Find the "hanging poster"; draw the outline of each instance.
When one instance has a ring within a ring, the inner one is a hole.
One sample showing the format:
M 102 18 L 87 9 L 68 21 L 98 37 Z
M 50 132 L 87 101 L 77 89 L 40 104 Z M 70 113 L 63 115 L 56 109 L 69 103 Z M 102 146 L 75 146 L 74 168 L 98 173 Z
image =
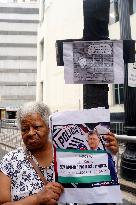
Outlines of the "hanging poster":
M 106 84 L 115 83 L 119 84 L 120 83 L 124 83 L 124 71 L 123 50 L 123 45 L 122 41 L 112 41 L 106 40 L 108 41 L 84 41 L 64 42 L 63 45 L 63 51 L 64 69 L 64 73 L 65 83 L 70 84 Z
M 128 86 L 131 87 L 136 87 L 136 62 L 134 63 L 129 63 L 128 66 Z
M 51 116 L 50 121 L 53 142 L 54 146 L 55 176 L 55 180 L 60 183 L 65 187 L 64 192 L 60 198 L 60 203 L 117 203 L 121 202 L 120 185 L 119 187 L 118 178 L 116 173 L 115 160 L 115 155 L 114 160 L 112 155 L 105 147 L 106 140 L 105 139 L 106 134 L 109 132 L 110 121 L 110 117 L 109 110 L 102 108 L 89 109 L 91 110 L 78 111 L 56 112 Z

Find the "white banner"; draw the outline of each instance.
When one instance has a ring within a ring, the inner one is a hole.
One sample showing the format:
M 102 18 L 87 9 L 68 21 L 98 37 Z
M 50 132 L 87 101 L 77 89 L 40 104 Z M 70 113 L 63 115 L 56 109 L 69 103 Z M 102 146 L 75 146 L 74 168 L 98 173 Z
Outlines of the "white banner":
M 134 63 L 129 63 L 128 66 L 128 86 L 131 87 L 136 87 L 136 62 Z
M 61 197 L 59 202 L 62 203 L 120 203 L 122 202 L 121 196 L 120 189 L 116 172 L 115 163 L 110 152 L 106 150 L 105 145 L 105 140 L 104 136 L 109 132 L 110 114 L 108 109 L 100 108 L 93 109 L 80 111 L 71 111 L 54 113 L 50 119 L 53 143 L 55 148 L 54 158 L 55 164 L 55 179 L 64 186 L 64 192 Z M 82 193 L 82 197 L 78 195 Z
M 90 183 L 98 181 L 97 182 L 102 181 L 100 182 L 107 181 L 105 180 L 110 181 L 111 179 L 110 175 L 110 171 L 108 168 L 108 157 L 107 153 L 104 152 L 106 151 L 100 151 L 96 153 L 97 152 L 89 151 L 69 150 L 57 149 L 56 156 L 57 163 L 58 177 L 60 182 L 64 182 L 67 183 L 71 181 L 71 183 L 78 183 L 83 182 Z

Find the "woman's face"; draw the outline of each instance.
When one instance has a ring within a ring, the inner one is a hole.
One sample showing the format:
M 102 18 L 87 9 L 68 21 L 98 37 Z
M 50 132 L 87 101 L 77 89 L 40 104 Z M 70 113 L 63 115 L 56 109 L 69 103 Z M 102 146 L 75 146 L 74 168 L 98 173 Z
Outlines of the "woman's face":
M 49 127 L 47 126 L 41 117 L 40 114 L 36 113 L 32 113 L 34 114 L 29 114 L 24 117 L 21 122 L 21 132 L 23 141 L 26 146 L 28 150 L 35 150 L 45 148 L 48 142 Z

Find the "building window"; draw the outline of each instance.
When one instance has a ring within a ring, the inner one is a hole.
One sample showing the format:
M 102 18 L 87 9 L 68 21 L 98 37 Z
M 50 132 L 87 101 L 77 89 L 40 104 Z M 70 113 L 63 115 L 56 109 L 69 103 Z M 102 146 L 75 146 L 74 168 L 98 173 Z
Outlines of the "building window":
M 119 22 L 119 18 L 118 5 L 118 0 L 110 0 L 110 13 L 109 24 L 112 24 L 117 22 L 118 20 Z M 136 0 L 129 0 L 129 11 L 130 15 L 131 15 L 135 13 L 136 13 Z
M 112 24 L 117 22 L 118 21 L 119 21 L 118 5 L 118 0 L 111 0 L 110 3 L 110 13 L 109 24 Z
M 44 20 L 44 16 L 45 8 L 45 0 L 42 0 L 41 7 L 41 22 L 45 21 Z
M 133 13 L 136 13 L 136 0 L 133 0 Z
M 43 82 L 44 81 L 40 82 L 40 92 L 41 96 L 40 97 L 40 101 L 43 101 Z
M 40 43 L 40 60 L 43 61 L 44 57 L 44 38 Z
M 115 88 L 114 86 L 115 90 L 115 104 L 123 104 L 124 102 L 124 88 L 123 84 L 115 84 Z

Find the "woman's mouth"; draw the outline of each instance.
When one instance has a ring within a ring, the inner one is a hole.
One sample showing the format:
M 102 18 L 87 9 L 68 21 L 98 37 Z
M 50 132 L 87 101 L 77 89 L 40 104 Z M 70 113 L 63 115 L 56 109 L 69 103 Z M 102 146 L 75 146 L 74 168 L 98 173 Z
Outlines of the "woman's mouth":
M 37 138 L 38 139 L 35 138 L 33 139 L 28 139 L 27 142 L 29 144 L 38 143 L 39 139 Z

